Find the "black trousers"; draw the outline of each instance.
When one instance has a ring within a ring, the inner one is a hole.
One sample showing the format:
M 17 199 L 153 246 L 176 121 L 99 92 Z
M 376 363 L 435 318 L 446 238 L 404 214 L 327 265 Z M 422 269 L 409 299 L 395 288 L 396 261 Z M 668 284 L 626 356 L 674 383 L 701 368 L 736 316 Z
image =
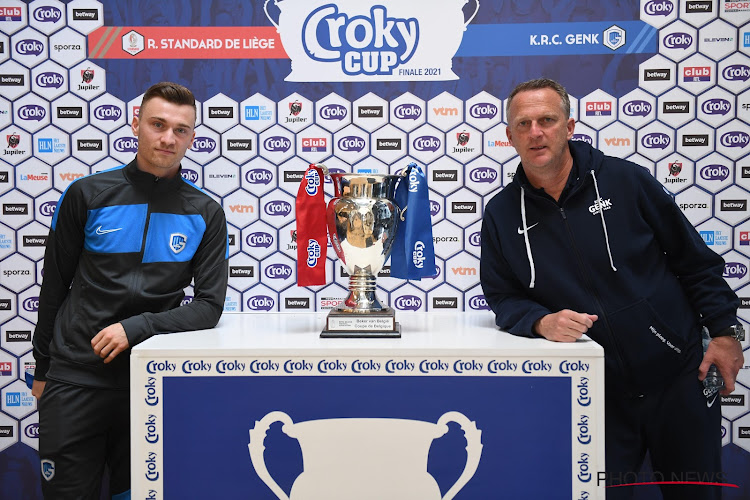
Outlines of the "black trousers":
M 721 419 L 720 398 L 710 402 L 702 393 L 703 387 L 696 370 L 682 374 L 662 393 L 650 396 L 632 397 L 607 393 L 605 400 L 605 434 L 607 481 L 607 500 L 637 499 L 644 486 L 613 486 L 621 484 L 665 482 L 702 482 L 731 483 L 721 470 Z M 722 487 L 700 484 L 664 484 L 660 486 L 664 500 L 721 500 Z M 639 473 L 647 450 L 652 464 L 653 472 L 645 475 Z
M 130 433 L 129 390 L 120 391 L 82 387 L 49 380 L 39 402 L 39 452 L 41 463 L 41 480 L 44 499 L 84 499 L 99 500 L 105 465 L 109 471 L 110 494 L 114 496 L 130 490 Z

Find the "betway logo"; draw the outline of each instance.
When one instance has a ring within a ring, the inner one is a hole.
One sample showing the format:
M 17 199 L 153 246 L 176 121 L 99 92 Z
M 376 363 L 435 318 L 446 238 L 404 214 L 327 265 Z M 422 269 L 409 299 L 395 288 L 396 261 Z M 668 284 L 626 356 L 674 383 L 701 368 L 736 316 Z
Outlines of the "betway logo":
M 433 170 L 433 181 L 458 181 L 458 174 L 457 170 Z
M 452 202 L 452 213 L 477 213 L 477 207 L 476 202 Z
M 747 200 L 721 200 L 721 206 L 720 211 L 747 211 Z
M 694 135 L 684 135 L 682 139 L 682 146 L 707 146 L 708 144 L 709 138 L 707 134 L 696 134 Z
M 666 81 L 670 80 L 671 74 L 671 69 L 645 69 L 644 72 L 644 81 Z
M 458 309 L 458 299 L 455 297 L 433 297 L 433 308 L 438 309 Z

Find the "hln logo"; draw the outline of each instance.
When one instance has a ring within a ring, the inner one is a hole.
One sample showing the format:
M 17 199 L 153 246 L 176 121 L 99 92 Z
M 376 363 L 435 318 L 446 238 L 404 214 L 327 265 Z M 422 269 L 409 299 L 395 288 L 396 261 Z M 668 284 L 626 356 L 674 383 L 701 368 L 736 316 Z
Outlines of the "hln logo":
M 43 153 L 49 153 L 53 152 L 53 143 L 52 139 L 42 138 L 38 138 L 38 152 Z
M 245 109 L 245 119 L 248 120 L 258 120 L 259 118 L 259 107 L 257 106 L 246 106 Z
M 700 235 L 703 239 L 706 244 L 709 245 L 714 245 L 714 238 L 715 234 L 714 231 L 700 231 Z

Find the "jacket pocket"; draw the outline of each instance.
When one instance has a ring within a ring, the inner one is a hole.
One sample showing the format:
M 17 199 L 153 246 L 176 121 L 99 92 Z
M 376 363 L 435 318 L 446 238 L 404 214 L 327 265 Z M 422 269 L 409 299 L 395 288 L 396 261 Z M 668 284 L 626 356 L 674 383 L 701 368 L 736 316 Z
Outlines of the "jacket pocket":
M 610 325 L 613 331 L 616 343 L 619 347 L 629 377 L 639 391 L 646 393 L 662 387 L 670 382 L 672 378 L 682 371 L 687 360 L 685 351 L 687 342 L 681 336 L 675 333 L 669 325 L 665 323 L 645 299 L 609 315 Z

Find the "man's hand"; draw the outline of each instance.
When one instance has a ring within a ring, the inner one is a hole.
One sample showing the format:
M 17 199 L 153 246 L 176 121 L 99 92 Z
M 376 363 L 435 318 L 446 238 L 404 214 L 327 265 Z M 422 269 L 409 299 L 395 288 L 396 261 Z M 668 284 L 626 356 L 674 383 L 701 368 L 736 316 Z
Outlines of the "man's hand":
M 116 323 L 105 328 L 99 332 L 91 341 L 91 345 L 95 353 L 100 357 L 104 359 L 104 363 L 109 363 L 118 355 L 125 350 L 129 348 L 129 343 L 124 329 L 121 323 Z
M 37 400 L 38 401 L 41 397 L 46 385 L 46 381 L 34 380 L 32 384 L 32 394 Z
M 713 338 L 709 344 L 699 369 L 699 380 L 703 381 L 711 364 L 715 364 L 723 377 L 725 386 L 719 393 L 723 395 L 727 395 L 734 391 L 737 374 L 744 364 L 744 358 L 741 343 L 730 336 Z
M 558 312 L 544 316 L 536 321 L 533 328 L 534 332 L 542 336 L 551 341 L 562 342 L 573 342 L 579 338 L 592 327 L 598 316 L 585 313 L 580 313 L 566 309 Z

